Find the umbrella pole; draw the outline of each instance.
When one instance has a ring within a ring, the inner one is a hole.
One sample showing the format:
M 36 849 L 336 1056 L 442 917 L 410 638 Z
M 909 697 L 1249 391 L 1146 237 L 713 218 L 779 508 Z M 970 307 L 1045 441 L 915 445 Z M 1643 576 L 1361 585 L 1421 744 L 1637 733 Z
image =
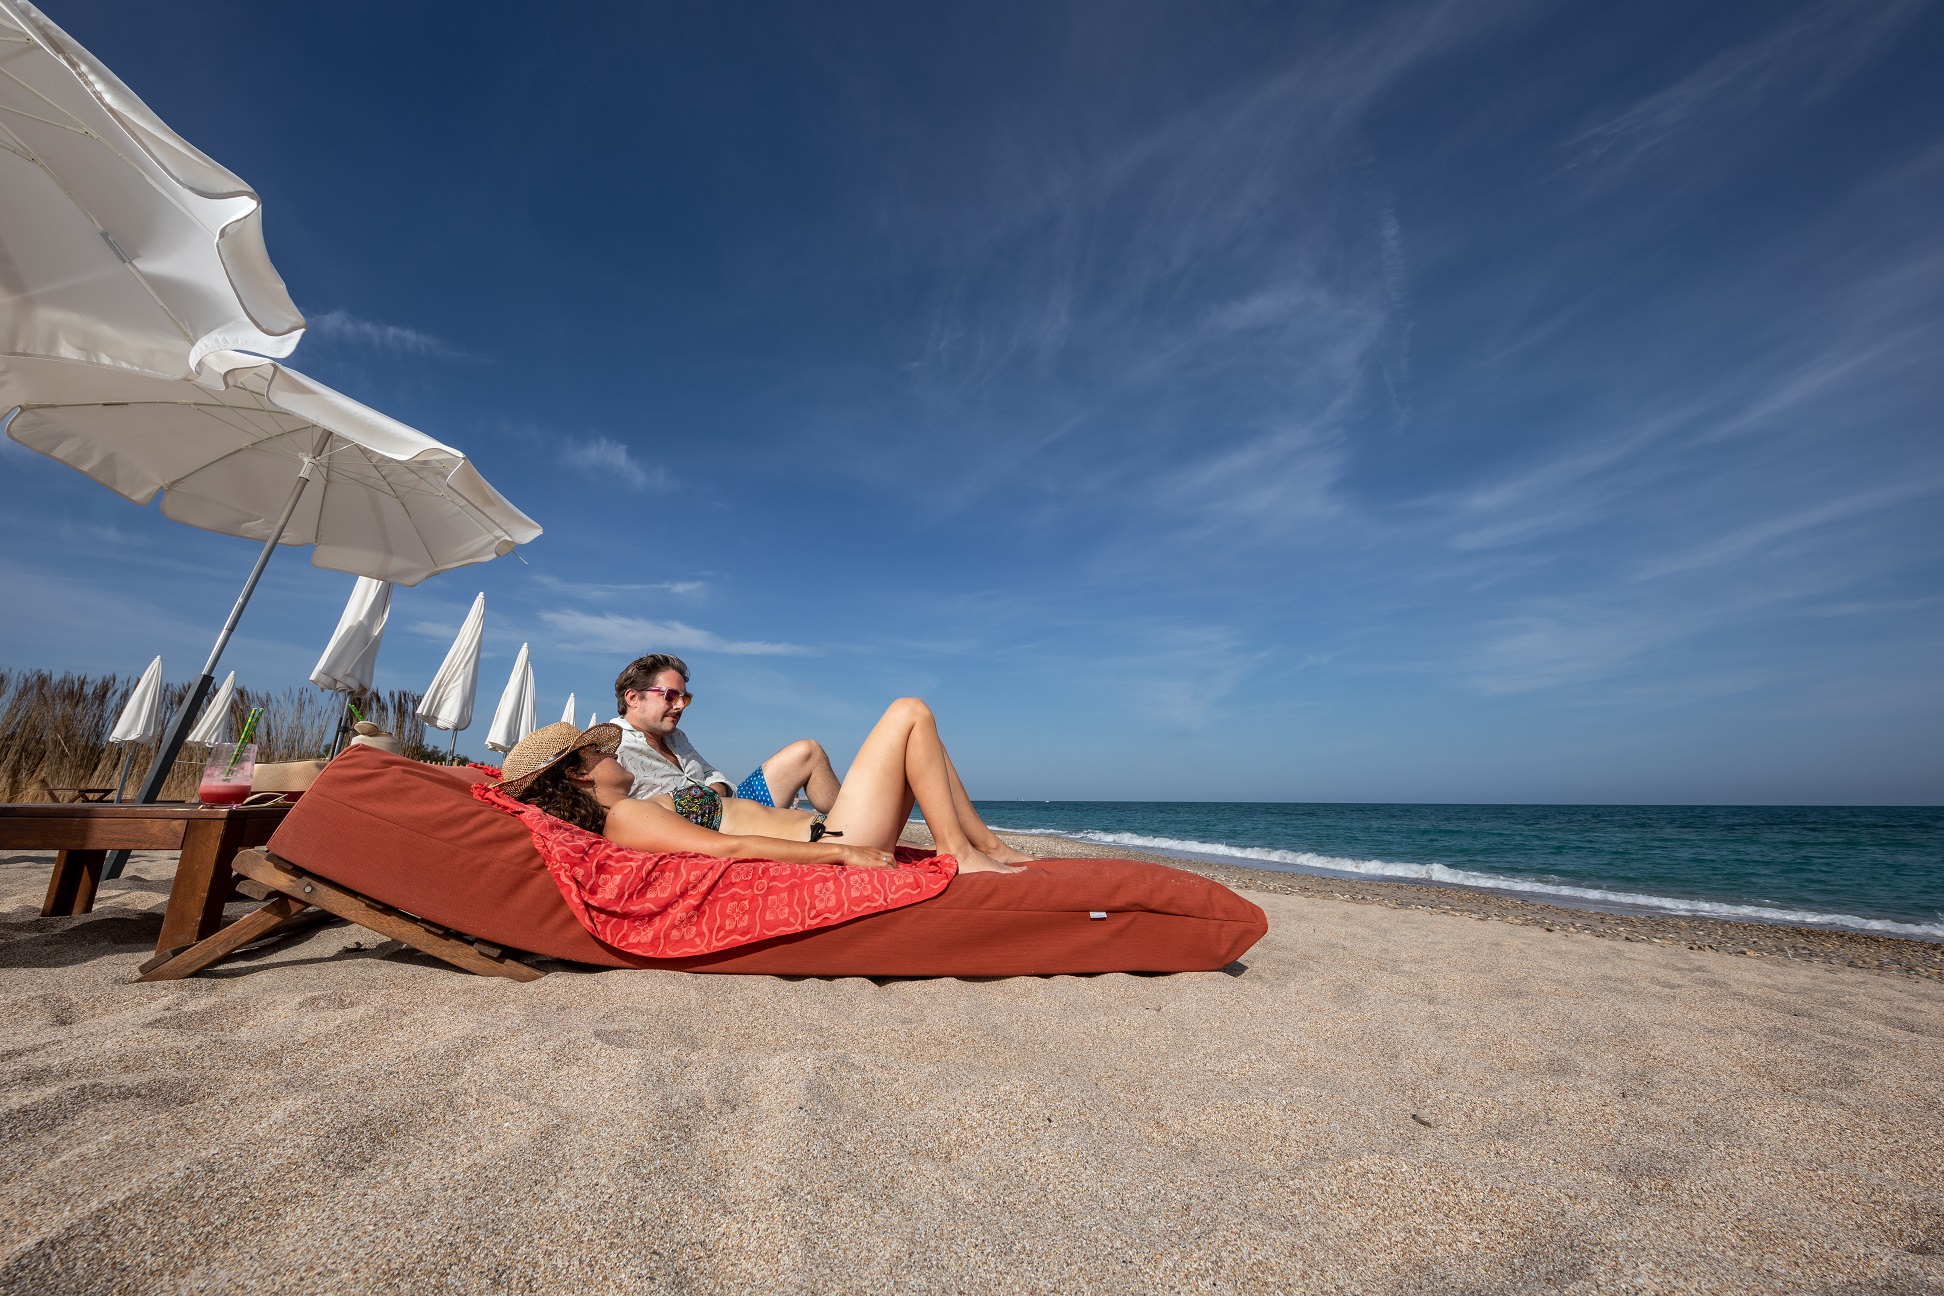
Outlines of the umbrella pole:
M 347 692 L 345 696 L 345 704 L 340 716 L 340 721 L 333 738 L 328 759 L 334 759 L 342 749 L 345 736 L 350 726 L 351 703 L 351 695 Z
M 306 457 L 279 520 L 259 555 L 213 647 L 199 679 L 172 720 L 156 758 L 135 800 L 139 805 L 156 802 L 192 727 L 213 686 L 213 673 L 270 558 L 295 511 L 301 496 L 319 466 L 316 458 Z M 118 877 L 126 860 L 126 852 L 113 852 L 105 862 L 102 880 Z
M 454 753 L 456 749 L 456 729 L 451 731 L 451 736 L 449 742 L 448 765 L 454 764 Z
M 133 756 L 133 747 L 124 745 L 124 757 L 121 766 L 114 798 L 115 803 L 121 803 Z

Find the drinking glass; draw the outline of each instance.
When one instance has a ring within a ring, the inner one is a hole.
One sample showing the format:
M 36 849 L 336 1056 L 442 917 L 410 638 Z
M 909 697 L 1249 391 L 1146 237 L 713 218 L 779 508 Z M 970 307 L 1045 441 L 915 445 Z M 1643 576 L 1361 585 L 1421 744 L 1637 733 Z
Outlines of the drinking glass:
M 257 744 L 213 743 L 198 787 L 198 800 L 202 805 L 238 805 L 250 795 L 257 753 Z

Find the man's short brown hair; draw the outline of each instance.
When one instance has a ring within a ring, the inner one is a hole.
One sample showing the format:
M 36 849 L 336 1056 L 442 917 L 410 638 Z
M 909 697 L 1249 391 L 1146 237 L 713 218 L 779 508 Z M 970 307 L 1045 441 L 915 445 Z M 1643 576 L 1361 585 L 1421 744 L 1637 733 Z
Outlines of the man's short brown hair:
M 625 713 L 627 704 L 625 695 L 630 689 L 638 691 L 653 687 L 658 676 L 665 671 L 673 670 L 681 674 L 686 682 L 689 677 L 689 669 L 681 659 L 669 654 L 657 653 L 640 657 L 629 663 L 616 678 L 615 687 L 617 714 Z

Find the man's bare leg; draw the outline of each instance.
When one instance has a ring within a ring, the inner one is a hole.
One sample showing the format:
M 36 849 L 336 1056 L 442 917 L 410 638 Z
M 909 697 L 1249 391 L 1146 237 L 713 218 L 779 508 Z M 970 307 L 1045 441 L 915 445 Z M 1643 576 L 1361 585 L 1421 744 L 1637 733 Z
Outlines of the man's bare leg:
M 840 783 L 823 748 L 815 740 L 803 739 L 790 744 L 763 762 L 761 767 L 775 805 L 781 808 L 792 807 L 799 793 L 804 793 L 818 812 L 828 812 L 835 803 Z

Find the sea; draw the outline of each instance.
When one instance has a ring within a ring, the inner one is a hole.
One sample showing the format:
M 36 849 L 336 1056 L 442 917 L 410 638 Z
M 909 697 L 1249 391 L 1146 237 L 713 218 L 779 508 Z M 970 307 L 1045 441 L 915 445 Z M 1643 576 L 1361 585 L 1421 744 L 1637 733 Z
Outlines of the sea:
M 1944 943 L 1944 807 L 1591 806 L 1157 802 L 981 801 L 974 803 L 990 825 L 1011 832 L 1049 834 L 1172 857 L 1336 877 L 1407 881 L 1485 890 L 1558 905 L 1614 912 L 1643 912 L 1835 928 Z

